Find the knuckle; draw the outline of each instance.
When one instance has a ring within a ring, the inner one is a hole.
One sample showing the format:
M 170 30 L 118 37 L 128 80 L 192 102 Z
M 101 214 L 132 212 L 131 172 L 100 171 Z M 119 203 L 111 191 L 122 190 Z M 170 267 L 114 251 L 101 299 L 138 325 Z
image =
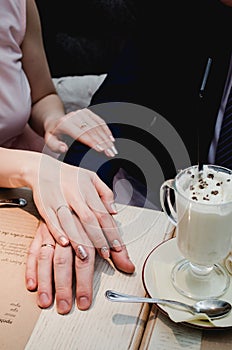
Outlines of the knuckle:
M 94 214 L 89 210 L 85 210 L 81 213 L 80 217 L 83 223 L 88 224 L 92 224 L 95 220 Z
M 104 212 L 100 211 L 102 212 L 97 212 L 96 215 L 99 221 L 101 222 L 105 222 L 109 220 L 109 214 L 106 212 Z
M 54 266 L 57 267 L 63 267 L 67 265 L 68 261 L 69 260 L 65 257 L 61 256 L 55 256 L 54 259 Z
M 66 284 L 60 284 L 56 285 L 56 299 L 57 301 L 62 300 L 64 296 L 66 296 L 68 290 L 70 286 Z
M 27 253 L 28 258 L 35 258 L 37 255 L 33 248 L 30 247 Z
M 41 250 L 39 254 L 38 259 L 39 262 L 44 261 L 49 261 L 53 256 L 53 251 L 51 250 Z
M 108 247 L 107 241 L 106 240 L 103 235 L 102 233 L 102 236 L 99 232 L 99 234 L 95 235 L 94 240 L 94 244 L 97 249 L 99 249 L 104 246 L 107 247 Z

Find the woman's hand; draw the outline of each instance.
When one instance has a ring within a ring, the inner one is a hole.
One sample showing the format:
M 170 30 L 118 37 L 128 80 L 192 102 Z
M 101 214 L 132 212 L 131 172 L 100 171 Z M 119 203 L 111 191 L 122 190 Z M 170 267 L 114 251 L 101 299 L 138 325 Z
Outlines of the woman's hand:
M 31 187 L 33 191 L 33 198 L 38 210 L 56 241 L 62 245 L 66 245 L 70 242 L 77 256 L 80 256 L 80 248 L 82 241 L 76 222 L 78 220 L 89 240 L 103 258 L 109 258 L 110 253 L 123 251 L 123 243 L 118 228 L 112 215 L 117 213 L 114 201 L 113 193 L 103 181 L 94 172 L 84 169 L 63 163 L 46 155 L 40 155 L 40 161 L 37 165 L 38 169 L 35 173 L 30 174 Z
M 63 163 L 49 156 L 35 152 L 16 150 L 11 150 L 0 148 L 0 154 L 3 165 L 0 181 L 0 186 L 9 188 L 24 187 L 28 187 L 32 189 L 34 201 L 38 211 L 45 222 L 54 239 L 63 246 L 68 246 L 70 242 L 79 263 L 78 267 L 81 269 L 82 265 L 89 263 L 92 269 L 93 250 L 96 248 L 101 257 L 106 259 L 111 257 L 118 269 L 132 274 L 135 268 L 133 263 L 130 260 L 115 221 L 112 215 L 117 213 L 115 206 L 113 193 L 99 177 L 93 172 Z M 46 249 L 51 247 L 45 246 L 40 248 Z M 44 244 L 52 243 L 45 241 Z M 38 243 L 37 248 L 41 247 Z
M 95 257 L 95 250 L 91 242 L 87 237 L 78 219 L 74 215 L 73 219 L 82 242 L 82 246 L 88 253 L 88 258 L 82 259 L 73 253 L 71 245 L 64 247 L 56 244 L 52 236 L 49 232 L 45 223 L 41 221 L 35 237 L 30 247 L 27 261 L 25 278 L 27 289 L 32 291 L 37 289 L 38 293 L 38 306 L 45 308 L 49 307 L 53 303 L 54 285 L 57 312 L 61 314 L 65 314 L 69 313 L 72 307 L 73 296 L 72 295 L 73 272 L 74 271 L 76 284 L 75 289 L 75 294 L 77 307 L 81 310 L 86 310 L 91 306 L 93 293 L 93 281 Z M 124 272 L 131 273 L 134 271 L 134 266 L 129 260 L 126 248 L 125 247 L 119 252 L 112 251 L 112 259 L 116 267 Z
M 64 246 L 70 242 L 77 256 L 84 260 L 88 256 L 88 252 L 85 248 L 78 228 L 75 221 L 78 220 L 85 233 L 91 243 L 98 251 L 101 256 L 106 259 L 115 252 L 120 252 L 124 250 L 124 246 L 118 228 L 112 215 L 118 213 L 115 206 L 113 193 L 109 188 L 94 172 L 84 169 L 66 164 L 49 156 L 35 152 L 16 150 L 11 150 L 0 148 L 1 159 L 4 166 L 2 170 L 0 181 L 0 186 L 9 188 L 22 187 L 28 187 L 32 189 L 34 201 L 38 211 L 47 225 L 49 230 L 57 242 Z M 129 265 L 133 273 L 134 265 L 130 262 Z
M 87 108 L 73 112 L 71 112 L 64 116 L 58 119 L 53 116 L 48 117 L 45 121 L 45 140 L 46 144 L 52 151 L 57 152 L 67 152 L 67 146 L 62 140 L 62 135 L 67 135 L 71 137 L 75 140 L 77 140 L 96 150 L 98 152 L 103 152 L 109 157 L 114 157 L 118 153 L 114 145 L 114 138 L 110 130 L 104 120 Z

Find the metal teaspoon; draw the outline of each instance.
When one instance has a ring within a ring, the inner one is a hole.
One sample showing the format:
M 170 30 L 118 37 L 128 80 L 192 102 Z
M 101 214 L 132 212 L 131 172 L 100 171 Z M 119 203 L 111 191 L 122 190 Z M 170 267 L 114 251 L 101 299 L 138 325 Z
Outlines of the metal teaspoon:
M 0 199 L 0 207 L 4 206 L 11 207 L 25 207 L 23 206 L 27 205 L 27 200 L 23 198 L 12 198 L 8 199 Z
M 220 318 L 226 316 L 231 310 L 231 304 L 225 301 L 217 299 L 210 299 L 202 300 L 197 302 L 193 305 L 189 305 L 182 302 L 172 300 L 153 298 L 143 297 L 139 297 L 131 295 L 119 293 L 108 289 L 105 293 L 106 298 L 111 301 L 118 302 L 133 302 L 152 303 L 164 305 L 171 305 L 179 307 L 193 314 L 203 313 L 207 315 L 212 319 Z

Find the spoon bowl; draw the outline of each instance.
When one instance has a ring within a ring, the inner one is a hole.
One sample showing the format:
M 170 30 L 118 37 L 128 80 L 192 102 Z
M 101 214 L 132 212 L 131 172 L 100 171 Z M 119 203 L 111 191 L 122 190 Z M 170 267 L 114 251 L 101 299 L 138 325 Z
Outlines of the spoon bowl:
M 224 317 L 230 313 L 232 307 L 230 303 L 226 301 L 218 299 L 209 299 L 198 301 L 194 305 L 190 305 L 185 303 L 173 300 L 155 298 L 141 297 L 120 293 L 108 289 L 105 293 L 106 298 L 111 301 L 116 302 L 134 302 L 151 303 L 163 305 L 170 305 L 183 310 L 188 311 L 193 314 L 198 314 L 202 313 L 207 315 L 211 319 L 216 319 Z

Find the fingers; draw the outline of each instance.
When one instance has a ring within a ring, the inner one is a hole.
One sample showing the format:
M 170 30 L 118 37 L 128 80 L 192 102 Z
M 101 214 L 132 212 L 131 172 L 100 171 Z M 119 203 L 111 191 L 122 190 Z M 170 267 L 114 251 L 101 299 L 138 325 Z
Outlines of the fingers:
M 78 224 L 82 226 L 82 231 L 84 228 L 85 235 L 93 245 L 97 249 L 99 253 L 104 259 L 108 259 L 110 255 L 110 247 L 107 238 L 98 221 L 96 214 L 87 206 L 83 207 L 78 203 L 75 204 L 77 205 L 73 208 L 76 213 L 78 213 L 78 217 L 82 224 Z M 69 230 L 69 235 L 71 243 L 75 251 L 77 251 L 77 245 L 76 236 L 77 234 L 73 232 L 73 235 Z M 105 223 L 110 224 L 110 220 L 105 220 Z M 65 227 L 65 220 L 63 220 L 62 226 Z M 118 248 L 120 250 L 120 242 Z M 84 247 L 87 244 L 83 243 Z M 106 214 L 106 209 L 104 209 L 104 210 Z M 118 238 L 117 234 L 115 237 Z M 111 215 L 107 214 L 109 217 Z M 80 233 L 80 227 L 79 230 Z M 67 231 L 67 226 L 66 229 Z
M 37 297 L 37 304 L 42 308 L 47 308 L 52 304 L 53 300 L 53 257 L 54 253 L 55 245 L 54 241 L 47 228 L 46 224 L 42 221 L 40 221 L 39 226 L 37 230 L 36 235 L 29 249 L 28 257 L 27 259 L 25 276 L 27 289 L 31 291 L 37 289 L 38 292 Z
M 93 291 L 93 283 L 94 269 L 95 253 L 95 249 L 91 248 L 89 251 L 88 259 L 82 260 L 75 256 L 75 260 L 76 282 L 76 301 L 77 307 L 81 310 L 86 310 L 90 307 L 92 303 Z
M 65 314 L 69 313 L 72 307 L 73 298 L 72 297 L 72 286 L 73 272 L 72 274 L 73 268 L 73 257 L 72 246 L 62 247 L 60 245 L 56 245 L 54 257 L 54 276 L 55 288 L 56 296 L 55 294 L 57 311 L 60 314 Z
M 64 153 L 68 151 L 68 146 L 63 141 L 59 139 L 57 135 L 49 134 L 49 137 L 47 137 L 47 141 L 46 144 L 53 152 L 60 153 Z
M 97 175 L 98 174 L 93 174 L 92 179 L 94 186 L 98 194 L 105 207 L 110 214 L 117 214 L 117 209 L 114 200 L 114 195 L 112 191 Z
M 63 247 L 55 243 L 45 223 L 41 221 L 34 240 L 31 245 L 26 266 L 26 282 L 29 290 L 34 290 L 38 285 L 38 304 L 42 309 L 51 306 L 55 289 L 56 306 L 58 314 L 66 314 L 70 312 L 72 308 L 73 298 L 72 294 L 73 292 L 72 286 L 73 280 L 73 260 L 75 263 L 76 286 L 75 290 L 77 307 L 81 310 L 86 310 L 91 306 L 93 294 L 93 283 L 95 256 L 95 249 L 93 245 L 86 235 L 81 224 L 76 216 L 74 216 L 74 223 L 76 226 L 76 230 L 79 234 L 78 241 L 82 243 L 81 248 L 82 246 L 87 254 L 84 258 L 80 253 L 73 255 L 73 250 L 71 246 Z M 130 273 L 134 273 L 134 264 L 130 261 L 125 245 L 120 251 L 111 250 L 111 256 L 116 267 L 123 272 Z M 30 281 L 33 281 L 32 285 Z
M 37 265 L 38 257 L 40 249 L 42 242 L 42 237 L 41 233 L 42 227 L 42 220 L 39 224 L 35 237 L 31 244 L 29 248 L 26 264 L 25 277 L 25 281 L 27 289 L 31 291 L 36 290 L 38 285 L 37 270 Z
M 79 209 L 79 214 L 81 218 L 81 222 L 90 240 L 96 248 L 100 256 L 106 259 L 111 257 L 117 269 L 126 273 L 133 273 L 135 270 L 135 266 L 130 259 L 127 249 L 121 238 L 121 236 L 115 221 L 111 215 L 106 211 L 103 205 L 102 205 L 101 209 L 96 210 L 95 206 L 95 216 L 93 216 L 91 211 L 87 214 L 80 213 Z M 91 198 L 93 198 L 93 192 L 91 192 Z M 88 244 L 85 240 L 84 245 Z M 79 232 L 82 230 L 78 227 Z M 77 226 L 80 225 L 79 220 Z M 86 269 L 89 267 L 84 265 Z M 98 220 L 95 220 L 97 216 Z M 100 223 L 100 229 L 98 228 Z M 89 255 L 89 249 L 88 252 Z
M 85 248 L 86 245 L 91 244 L 88 239 L 85 233 L 83 235 L 83 228 L 79 221 L 71 210 L 67 205 L 62 205 L 58 211 L 57 209 L 57 215 L 61 226 L 63 230 L 67 233 L 72 246 L 77 256 L 78 256 L 82 259 L 86 258 L 88 254 Z
M 51 210 L 53 209 L 47 209 L 45 217 L 46 223 L 49 229 L 56 241 L 58 243 L 62 246 L 67 246 L 69 243 L 69 238 L 67 232 L 65 232 L 60 224 L 60 222 L 58 212 L 61 209 L 67 208 L 66 209 L 67 216 L 70 217 L 70 209 L 68 205 L 66 204 L 61 204 L 63 205 L 58 205 L 57 209 Z
M 54 151 L 64 152 L 67 151 L 67 147 L 64 142 L 60 141 L 60 135 L 66 134 L 96 150 L 98 152 L 103 152 L 109 157 L 114 157 L 118 152 L 114 144 L 115 140 L 109 128 L 103 119 L 87 109 L 83 109 L 75 112 L 71 112 L 58 120 L 60 121 L 54 122 L 54 126 L 50 126 L 50 131 L 48 130 L 46 131 L 46 135 L 45 137 L 47 145 Z
M 73 250 L 71 246 L 62 247 L 58 244 L 55 245 L 54 241 L 45 223 L 41 221 L 34 240 L 31 245 L 26 266 L 26 273 L 25 277 L 28 290 L 35 290 L 37 287 L 37 303 L 39 307 L 46 308 L 52 305 L 55 293 L 57 313 L 61 314 L 68 314 L 72 308 L 73 298 Z M 76 299 L 77 307 L 82 310 L 86 310 L 91 306 L 92 300 L 93 277 L 94 272 L 95 249 L 86 236 L 83 229 L 76 218 L 77 228 L 80 233 L 79 241 L 86 245 L 83 249 L 88 252 L 84 258 L 80 253 L 75 255 L 76 291 Z
M 100 180 L 98 176 L 93 175 L 94 188 L 91 192 L 86 194 L 86 201 L 90 209 L 94 212 L 99 224 L 103 231 L 105 236 L 108 243 L 107 248 L 109 248 L 108 254 L 111 256 L 114 261 L 116 267 L 120 270 L 129 273 L 133 273 L 135 269 L 134 265 L 131 261 L 128 254 L 127 250 L 121 238 L 119 230 L 113 217 L 109 213 L 110 209 L 113 214 L 117 213 L 116 207 L 113 201 L 113 194 L 111 190 Z M 104 257 L 102 254 L 102 249 L 97 251 Z M 98 200 L 100 195 L 101 201 Z M 115 209 L 114 213 L 112 209 Z M 92 239 L 90 233 L 90 239 Z M 96 248 L 100 248 L 98 247 L 95 245 Z M 86 225 L 83 226 L 86 228 Z
M 93 279 L 94 273 L 95 253 L 95 249 L 91 241 L 87 239 L 87 237 L 77 217 L 76 220 L 76 224 L 80 233 L 83 237 L 82 240 L 85 244 L 84 247 L 87 253 L 87 257 L 84 259 L 80 259 L 78 255 L 75 256 L 75 262 L 76 284 L 76 299 L 77 307 L 81 310 L 86 310 L 91 306 L 93 293 Z
M 113 201 L 113 194 L 104 183 L 102 183 L 100 179 L 95 175 L 93 181 L 95 186 L 90 193 L 86 193 L 86 203 L 88 203 L 88 207 L 95 215 L 97 219 L 97 223 L 101 228 L 109 244 L 109 248 L 119 251 L 122 249 L 121 244 L 121 240 L 119 231 L 115 221 L 112 216 L 107 209 L 108 206 L 114 214 L 117 212 L 116 207 Z M 88 226 L 93 225 L 94 220 L 87 222 L 85 218 L 81 216 L 84 227 Z M 101 200 L 98 199 L 100 195 Z M 95 245 L 96 248 L 100 248 L 99 247 Z M 89 231 L 91 228 L 89 226 Z
M 38 280 L 37 297 L 37 301 L 38 305 L 42 308 L 47 308 L 52 304 L 53 300 L 53 260 L 55 247 L 55 243 L 53 238 L 50 233 L 45 223 L 41 223 L 40 227 L 41 243 L 40 248 L 39 246 L 38 261 L 37 272 Z
M 108 157 L 113 157 L 118 154 L 118 152 L 114 144 L 115 140 L 110 130 L 104 120 L 94 113 L 88 109 L 84 109 L 79 112 L 78 117 L 80 121 L 80 127 L 84 133 L 78 138 L 81 143 L 83 138 L 88 138 L 88 145 L 94 149 L 99 152 L 104 151 Z
M 66 314 L 71 310 L 72 304 L 72 285 L 73 253 L 74 249 L 76 253 L 74 259 L 75 264 L 76 286 L 76 299 L 77 307 L 82 310 L 88 309 L 91 305 L 92 301 L 94 268 L 95 256 L 95 250 L 92 244 L 88 239 L 77 217 L 73 215 L 73 220 L 76 227 L 76 232 L 78 232 L 78 237 L 75 242 L 72 242 L 73 249 L 70 247 L 62 247 L 58 245 L 56 247 L 54 261 L 54 271 L 56 294 L 57 311 L 61 314 Z M 84 252 L 87 255 L 83 255 L 83 250 Z
M 135 271 L 135 266 L 132 262 L 129 257 L 128 252 L 125 246 L 126 245 L 123 245 L 122 250 L 119 252 L 112 250 L 111 251 L 111 257 L 114 263 L 115 267 L 117 267 L 117 269 L 123 272 L 131 274 Z

